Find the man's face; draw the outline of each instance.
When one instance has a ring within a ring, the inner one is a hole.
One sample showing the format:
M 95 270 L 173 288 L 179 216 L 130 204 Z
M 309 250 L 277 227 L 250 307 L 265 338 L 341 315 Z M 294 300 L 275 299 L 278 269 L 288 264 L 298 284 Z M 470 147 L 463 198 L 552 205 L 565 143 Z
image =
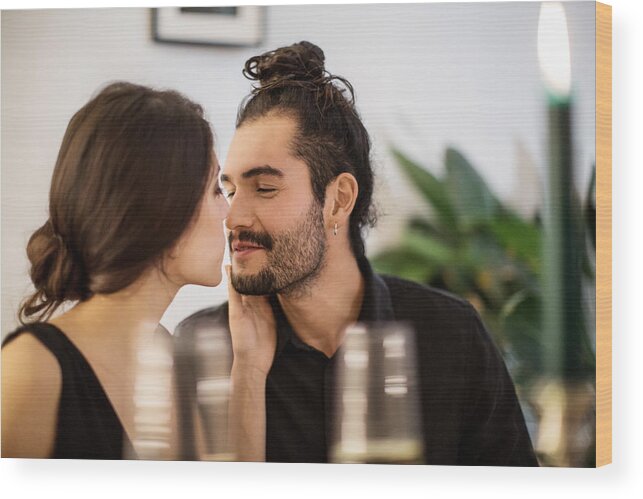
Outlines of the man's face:
M 314 281 L 322 267 L 326 250 L 326 237 L 324 225 L 323 208 L 313 195 L 308 166 L 291 154 L 291 143 L 296 130 L 296 122 L 291 118 L 283 116 L 268 116 L 243 124 L 236 132 L 230 147 L 221 181 L 231 202 L 226 224 L 229 231 L 230 250 L 232 261 L 232 284 L 239 293 L 250 295 L 261 295 L 279 292 L 286 294 L 303 291 Z

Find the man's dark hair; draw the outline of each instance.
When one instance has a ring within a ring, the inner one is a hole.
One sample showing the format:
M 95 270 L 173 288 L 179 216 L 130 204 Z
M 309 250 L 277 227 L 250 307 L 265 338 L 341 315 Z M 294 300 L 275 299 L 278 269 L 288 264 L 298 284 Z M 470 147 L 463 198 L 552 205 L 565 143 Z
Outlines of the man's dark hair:
M 325 70 L 323 50 L 311 43 L 304 41 L 284 47 L 251 58 L 246 62 L 243 72 L 247 78 L 259 82 L 241 105 L 237 119 L 237 129 L 244 123 L 272 114 L 292 116 L 297 121 L 297 131 L 292 146 L 293 154 L 308 164 L 314 194 L 323 207 L 325 191 L 329 183 L 340 174 L 346 172 L 354 175 L 359 187 L 359 192 L 350 220 L 349 230 L 352 249 L 356 257 L 364 256 L 365 251 L 362 228 L 375 225 L 376 215 L 372 205 L 373 183 L 373 172 L 370 160 L 370 142 L 368 134 L 355 107 L 353 87 L 346 79 L 331 74 Z

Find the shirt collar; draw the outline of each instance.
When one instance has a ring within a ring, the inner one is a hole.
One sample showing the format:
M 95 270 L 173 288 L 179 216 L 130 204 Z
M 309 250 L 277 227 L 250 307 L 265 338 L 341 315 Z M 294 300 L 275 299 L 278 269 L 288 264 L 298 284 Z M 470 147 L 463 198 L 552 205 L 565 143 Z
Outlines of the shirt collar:
M 358 320 L 360 322 L 370 322 L 393 321 L 395 318 L 389 289 L 382 277 L 375 273 L 367 259 L 363 257 L 358 260 L 359 268 L 365 280 L 364 296 Z
M 374 322 L 391 321 L 395 320 L 395 318 L 389 289 L 382 277 L 373 272 L 371 265 L 365 257 L 360 257 L 357 264 L 364 279 L 364 295 L 358 319 L 359 322 Z M 276 295 L 272 294 L 269 298 L 276 321 L 277 333 L 277 344 L 275 356 L 280 354 L 289 340 L 298 344 L 305 345 L 297 339 Z

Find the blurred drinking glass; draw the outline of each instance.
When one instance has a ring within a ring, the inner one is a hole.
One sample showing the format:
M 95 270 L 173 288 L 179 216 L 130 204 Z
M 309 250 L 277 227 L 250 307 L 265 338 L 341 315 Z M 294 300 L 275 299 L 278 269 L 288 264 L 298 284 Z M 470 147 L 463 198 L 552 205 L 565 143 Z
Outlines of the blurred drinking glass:
M 225 329 L 216 327 L 203 327 L 196 331 L 195 351 L 196 389 L 196 402 L 200 431 L 198 437 L 202 441 L 196 446 L 201 448 L 200 459 L 218 461 L 232 461 L 236 459 L 228 429 L 228 410 L 231 386 L 230 374 L 232 362 L 231 345 L 229 335 Z
M 417 385 L 414 332 L 408 325 L 401 323 L 385 322 L 370 325 L 356 324 L 347 329 L 343 346 L 338 354 L 336 394 L 333 433 L 330 453 L 331 461 L 338 463 L 367 463 L 420 464 L 424 460 Z
M 156 332 L 151 338 L 143 336 L 138 342 L 137 349 L 135 379 L 133 394 L 134 423 L 132 429 L 131 440 L 126 437 L 123 456 L 126 459 L 157 460 L 169 460 L 176 457 L 172 450 L 173 408 L 174 404 L 173 391 L 173 359 L 171 345 L 165 336 Z

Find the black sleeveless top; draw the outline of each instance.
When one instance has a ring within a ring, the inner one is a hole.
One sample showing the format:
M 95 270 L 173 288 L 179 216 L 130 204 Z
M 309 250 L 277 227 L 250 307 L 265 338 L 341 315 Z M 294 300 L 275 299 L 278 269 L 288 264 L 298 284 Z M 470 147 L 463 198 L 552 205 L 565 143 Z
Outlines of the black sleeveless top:
M 32 334 L 55 356 L 60 366 L 62 378 L 61 391 L 58 409 L 55 440 L 53 451 L 51 458 L 66 459 L 122 459 L 125 447 L 132 448 L 112 405 L 89 363 L 81 353 L 60 329 L 48 323 L 34 323 L 20 328 L 7 336 L 2 345 L 4 347 L 20 335 L 26 333 Z

